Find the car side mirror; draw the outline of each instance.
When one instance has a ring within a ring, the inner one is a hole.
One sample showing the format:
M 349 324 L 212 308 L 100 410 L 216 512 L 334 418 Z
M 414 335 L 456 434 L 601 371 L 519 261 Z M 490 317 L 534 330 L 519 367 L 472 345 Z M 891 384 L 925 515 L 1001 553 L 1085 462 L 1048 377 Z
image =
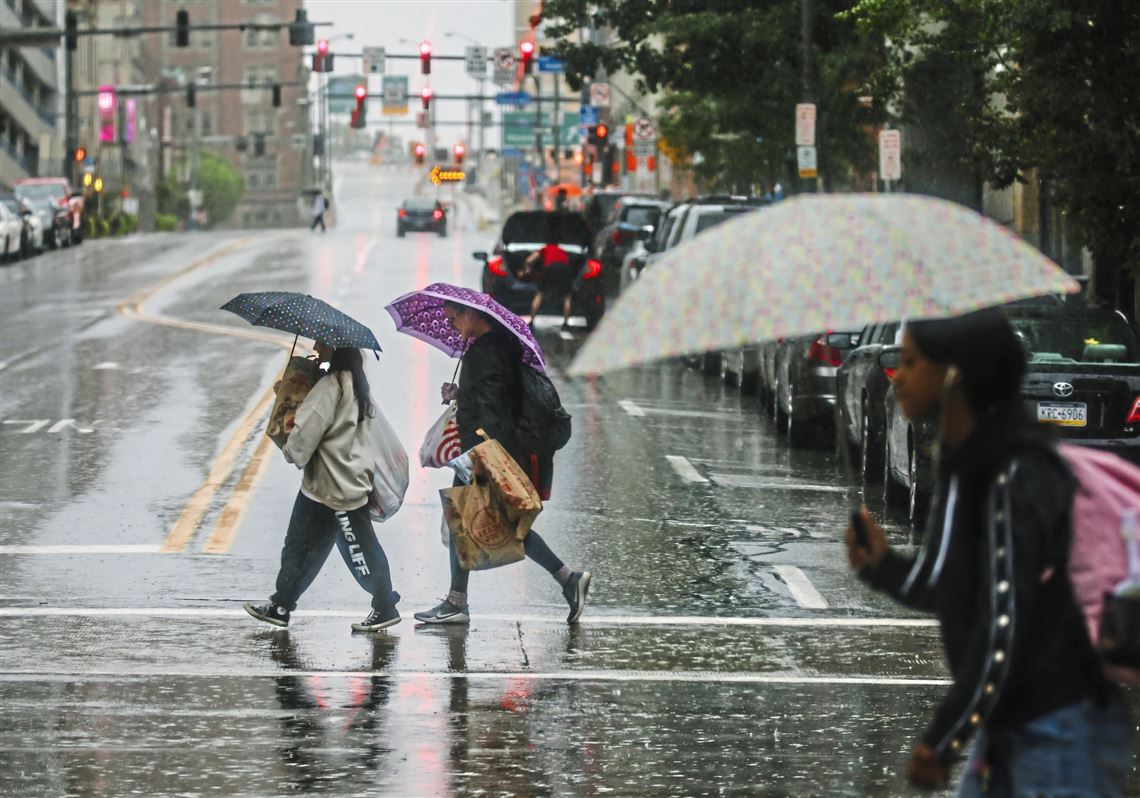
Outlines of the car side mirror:
M 652 238 L 655 229 L 651 226 L 643 226 L 638 230 L 637 237 L 640 241 L 647 242 Z
M 879 355 L 878 360 L 879 365 L 884 371 L 891 372 L 897 371 L 901 365 L 901 351 L 896 348 L 883 350 Z
M 488 260 L 488 253 L 485 251 L 476 251 L 472 253 L 473 258 L 480 261 L 485 262 Z

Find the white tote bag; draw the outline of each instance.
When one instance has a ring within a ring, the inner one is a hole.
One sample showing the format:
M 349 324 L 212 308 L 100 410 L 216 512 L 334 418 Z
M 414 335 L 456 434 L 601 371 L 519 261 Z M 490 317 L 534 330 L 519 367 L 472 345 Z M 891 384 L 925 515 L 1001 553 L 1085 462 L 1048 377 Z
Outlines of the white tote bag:
M 449 461 L 462 454 L 459 432 L 456 420 L 456 402 L 451 402 L 439 418 L 429 429 L 420 448 L 420 462 L 423 467 L 432 468 L 444 468 Z
M 375 453 L 375 460 L 371 469 L 372 490 L 369 496 L 368 506 L 372 521 L 382 522 L 391 518 L 401 508 L 409 483 L 409 463 L 407 454 L 396 434 L 379 409 L 374 407 L 375 416 L 368 421 L 372 426 L 372 449 Z

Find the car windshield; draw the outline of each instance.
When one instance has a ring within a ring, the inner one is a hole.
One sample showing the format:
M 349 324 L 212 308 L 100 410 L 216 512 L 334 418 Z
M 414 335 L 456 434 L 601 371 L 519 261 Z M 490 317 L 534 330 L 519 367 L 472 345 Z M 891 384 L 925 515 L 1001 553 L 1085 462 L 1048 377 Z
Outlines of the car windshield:
M 632 206 L 627 209 L 626 215 L 624 220 L 627 224 L 639 226 L 651 226 L 655 225 L 660 214 L 660 209 L 652 206 Z
M 698 234 L 742 213 L 746 212 L 753 209 L 747 208 L 741 208 L 732 210 L 710 211 L 701 214 L 697 221 L 695 233 Z
M 422 199 L 416 199 L 412 200 L 406 200 L 404 204 L 405 209 L 417 211 L 433 211 L 436 207 L 436 203 L 434 200 Z
M 530 211 L 514 213 L 506 222 L 502 234 L 502 241 L 508 244 L 547 243 L 548 218 L 558 218 L 557 226 L 559 231 L 559 239 L 557 243 L 584 246 L 588 245 L 590 238 L 589 231 L 583 218 L 577 214 L 569 212 L 559 213 L 550 213 Z
M 18 213 L 19 209 L 18 205 L 15 199 L 9 198 L 0 198 L 0 202 L 10 211 L 14 213 Z
M 1140 342 L 1134 330 L 1118 317 L 1110 313 L 1100 314 L 1061 316 L 1053 315 L 1011 316 L 1010 322 L 1025 348 L 1030 365 L 1053 363 L 1066 364 L 1109 364 L 1140 365 Z
M 33 200 L 53 199 L 57 199 L 65 195 L 61 186 L 57 184 L 29 184 L 17 186 L 15 192 L 17 196 Z

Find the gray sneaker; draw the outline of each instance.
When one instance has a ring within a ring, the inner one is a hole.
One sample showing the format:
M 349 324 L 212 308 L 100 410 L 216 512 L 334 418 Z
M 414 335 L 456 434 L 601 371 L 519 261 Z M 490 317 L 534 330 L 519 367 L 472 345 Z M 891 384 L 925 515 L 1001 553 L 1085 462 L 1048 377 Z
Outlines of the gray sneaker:
M 578 571 L 573 573 L 563 588 L 563 593 L 568 603 L 570 610 L 567 619 L 567 623 L 576 623 L 580 617 L 586 605 L 588 591 L 591 580 L 591 575 L 589 571 Z
M 445 599 L 431 610 L 414 613 L 414 619 L 419 622 L 427 624 L 468 624 L 470 619 L 467 609 L 458 607 Z

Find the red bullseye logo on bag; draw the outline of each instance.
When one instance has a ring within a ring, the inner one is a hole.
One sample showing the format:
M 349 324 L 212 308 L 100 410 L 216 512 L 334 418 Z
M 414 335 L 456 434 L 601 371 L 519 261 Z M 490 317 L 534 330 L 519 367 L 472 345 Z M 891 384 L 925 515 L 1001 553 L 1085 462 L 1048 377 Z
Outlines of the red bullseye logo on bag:
M 457 424 L 452 420 L 445 428 L 439 444 L 436 449 L 435 456 L 435 461 L 441 464 L 445 464 L 454 459 L 462 454 L 459 432 Z

